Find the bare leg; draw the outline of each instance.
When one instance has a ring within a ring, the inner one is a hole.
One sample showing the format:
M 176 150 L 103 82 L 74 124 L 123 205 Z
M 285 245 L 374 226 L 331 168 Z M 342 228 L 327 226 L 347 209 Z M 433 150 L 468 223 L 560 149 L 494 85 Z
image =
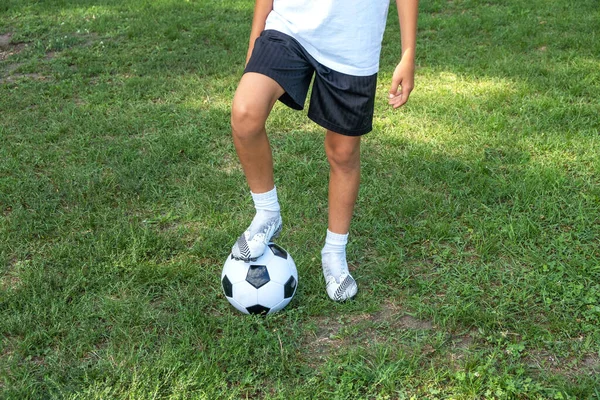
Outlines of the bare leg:
M 255 193 L 263 193 L 273 189 L 274 185 L 272 152 L 265 129 L 265 123 L 274 104 L 284 91 L 279 84 L 269 77 L 255 73 L 245 73 L 242 78 L 234 96 L 231 119 L 233 141 L 251 191 Z
M 358 194 L 360 179 L 360 137 L 354 137 L 341 135 L 331 131 L 327 131 L 325 142 L 325 147 L 330 167 L 329 194 L 329 208 L 328 227 L 331 232 L 342 234 L 348 233 L 355 204 Z
M 330 298 L 335 301 L 343 301 L 354 297 L 358 290 L 356 282 L 350 274 L 346 259 L 346 245 L 350 223 L 358 193 L 360 178 L 360 137 L 351 137 L 338 134 L 329 130 L 326 135 L 325 144 L 326 152 L 330 166 L 329 195 L 329 215 L 328 230 L 325 245 L 321 251 L 323 272 L 326 283 L 326 290 Z
M 256 258 L 263 254 L 268 242 L 278 235 L 282 225 L 276 193 L 274 189 L 273 164 L 271 149 L 265 129 L 265 122 L 275 102 L 284 92 L 280 85 L 267 76 L 255 73 L 245 73 L 242 78 L 234 96 L 231 117 L 232 134 L 235 147 L 251 191 L 255 207 L 257 211 L 249 227 L 238 239 L 232 248 L 232 255 L 236 258 L 248 261 Z

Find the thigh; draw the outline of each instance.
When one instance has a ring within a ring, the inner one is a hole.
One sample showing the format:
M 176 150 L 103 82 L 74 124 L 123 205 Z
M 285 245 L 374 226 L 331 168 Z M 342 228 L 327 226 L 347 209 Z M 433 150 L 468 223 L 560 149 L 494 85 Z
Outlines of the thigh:
M 269 77 L 258 73 L 245 73 L 242 77 L 236 90 L 233 101 L 232 110 L 233 116 L 240 115 L 246 117 L 251 117 L 265 122 L 274 104 L 277 100 L 285 91 L 276 81 Z

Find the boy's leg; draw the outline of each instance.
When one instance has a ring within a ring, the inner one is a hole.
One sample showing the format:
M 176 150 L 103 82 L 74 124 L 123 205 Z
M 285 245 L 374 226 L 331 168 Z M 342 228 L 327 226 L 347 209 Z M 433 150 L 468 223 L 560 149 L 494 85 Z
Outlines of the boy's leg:
M 265 123 L 274 104 L 284 91 L 278 83 L 264 75 L 250 72 L 243 75 L 233 100 L 231 119 L 232 133 L 234 144 L 252 194 L 257 213 L 249 227 L 238 239 L 232 249 L 233 257 L 247 261 L 257 258 L 264 252 L 266 245 L 281 230 L 281 218 L 274 183 L 272 153 L 265 129 Z
M 330 168 L 329 193 L 329 206 L 328 229 L 325 246 L 322 250 L 322 261 L 323 271 L 326 282 L 326 289 L 330 298 L 336 301 L 342 301 L 354 297 L 357 292 L 357 286 L 348 269 L 345 249 L 351 220 L 359 189 L 360 175 L 360 136 L 346 136 L 327 130 L 325 142 L 325 148 Z
M 251 191 L 255 193 L 264 193 L 274 188 L 272 153 L 265 129 L 265 123 L 274 104 L 284 91 L 276 81 L 264 75 L 256 73 L 247 73 L 242 76 L 234 97 L 231 116 L 232 135 L 235 147 Z
M 360 180 L 360 136 L 345 136 L 328 130 L 325 139 L 325 149 L 330 167 L 329 194 L 328 196 L 329 204 L 328 227 L 330 231 L 340 234 L 344 234 L 348 233 L 353 212 L 358 193 Z

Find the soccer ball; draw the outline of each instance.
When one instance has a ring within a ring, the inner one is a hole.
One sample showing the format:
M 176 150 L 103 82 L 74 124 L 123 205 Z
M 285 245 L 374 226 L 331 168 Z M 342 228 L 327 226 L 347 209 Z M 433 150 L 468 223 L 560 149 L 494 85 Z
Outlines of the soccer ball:
M 239 311 L 246 314 L 272 314 L 284 308 L 291 300 L 296 292 L 298 280 L 297 270 L 294 261 L 287 251 L 273 243 L 269 243 L 263 255 L 255 261 L 246 262 L 241 260 L 237 260 L 230 254 L 224 265 L 221 276 L 222 287 L 227 300 Z

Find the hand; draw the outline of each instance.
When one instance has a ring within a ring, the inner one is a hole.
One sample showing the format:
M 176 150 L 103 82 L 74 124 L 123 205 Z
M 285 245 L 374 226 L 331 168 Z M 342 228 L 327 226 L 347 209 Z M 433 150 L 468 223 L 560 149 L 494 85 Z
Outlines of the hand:
M 395 109 L 400 107 L 407 102 L 410 94 L 414 87 L 414 61 L 411 59 L 406 59 L 404 56 L 395 69 L 392 78 L 392 84 L 389 93 L 389 98 L 388 103 Z

